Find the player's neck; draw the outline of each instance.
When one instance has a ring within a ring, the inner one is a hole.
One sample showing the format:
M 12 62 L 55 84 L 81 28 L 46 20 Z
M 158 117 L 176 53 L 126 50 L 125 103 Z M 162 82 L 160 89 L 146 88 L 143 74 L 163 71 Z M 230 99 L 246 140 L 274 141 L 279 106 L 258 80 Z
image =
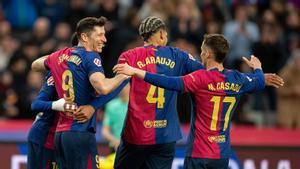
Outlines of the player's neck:
M 224 66 L 221 64 L 217 62 L 213 61 L 209 62 L 207 62 L 206 67 L 207 70 L 215 69 L 215 68 L 219 70 L 219 71 L 223 71 L 224 70 Z
M 80 47 L 84 47 L 86 51 L 92 51 L 92 50 L 89 46 L 88 44 L 79 42 L 78 45 Z
M 145 40 L 144 45 L 145 46 L 160 46 L 160 44 L 154 41 L 150 41 L 146 42 Z

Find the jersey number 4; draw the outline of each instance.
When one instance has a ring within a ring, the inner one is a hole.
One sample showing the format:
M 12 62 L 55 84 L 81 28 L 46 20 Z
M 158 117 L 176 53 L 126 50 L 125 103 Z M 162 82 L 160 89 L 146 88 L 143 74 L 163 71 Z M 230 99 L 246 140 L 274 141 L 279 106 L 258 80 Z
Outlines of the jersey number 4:
M 65 100 L 67 100 L 73 102 L 75 99 L 73 83 L 73 79 L 72 72 L 69 70 L 65 70 L 62 75 L 62 88 L 64 92 L 64 96 Z
M 146 99 L 148 103 L 157 103 L 157 108 L 163 108 L 164 106 L 165 100 L 164 93 L 164 89 L 162 88 L 156 87 L 158 86 L 151 85 L 147 95 Z M 157 92 L 158 93 L 156 98 L 155 96 L 154 96 L 156 92 L 156 88 L 158 90 Z
M 214 103 L 213 113 L 212 115 L 212 119 L 211 123 L 210 128 L 212 131 L 216 131 L 219 113 L 220 104 L 221 102 L 221 97 L 219 96 L 213 96 L 210 101 Z M 224 97 L 224 99 L 222 101 L 224 103 L 228 103 L 230 104 L 226 112 L 225 117 L 223 131 L 227 131 L 225 130 L 227 129 L 230 116 L 230 114 L 236 102 L 236 98 L 234 97 Z

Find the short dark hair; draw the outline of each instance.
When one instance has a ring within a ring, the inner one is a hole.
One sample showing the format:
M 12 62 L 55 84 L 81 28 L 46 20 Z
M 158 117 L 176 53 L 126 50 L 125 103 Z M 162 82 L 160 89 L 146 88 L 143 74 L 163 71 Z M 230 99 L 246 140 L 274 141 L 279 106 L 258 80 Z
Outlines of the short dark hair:
M 139 27 L 139 32 L 140 36 L 142 36 L 145 41 L 147 41 L 151 35 L 152 35 L 158 31 L 160 29 L 166 29 L 165 23 L 158 17 L 154 16 L 150 16 L 146 18 L 141 22 L 141 23 Z
M 203 43 L 212 50 L 215 56 L 215 60 L 220 63 L 223 63 L 229 50 L 229 43 L 225 37 L 223 35 L 219 34 L 205 34 L 204 37 Z
M 87 34 L 91 32 L 91 30 L 92 32 L 95 26 L 100 26 L 100 27 L 104 26 L 107 20 L 105 17 L 102 16 L 98 18 L 94 17 L 87 17 L 82 19 L 77 23 L 75 35 L 76 35 L 77 39 L 79 39 L 81 34 L 83 33 L 87 33 Z

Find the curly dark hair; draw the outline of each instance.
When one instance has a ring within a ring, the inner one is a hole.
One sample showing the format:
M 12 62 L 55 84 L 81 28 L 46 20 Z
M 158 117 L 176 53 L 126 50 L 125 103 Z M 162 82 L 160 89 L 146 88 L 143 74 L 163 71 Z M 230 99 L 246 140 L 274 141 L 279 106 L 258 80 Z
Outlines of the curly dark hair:
M 144 39 L 146 42 L 149 38 L 149 37 L 155 33 L 160 29 L 166 29 L 165 23 L 158 17 L 152 16 L 148 16 L 150 17 L 145 18 L 141 23 L 139 27 L 139 33 Z

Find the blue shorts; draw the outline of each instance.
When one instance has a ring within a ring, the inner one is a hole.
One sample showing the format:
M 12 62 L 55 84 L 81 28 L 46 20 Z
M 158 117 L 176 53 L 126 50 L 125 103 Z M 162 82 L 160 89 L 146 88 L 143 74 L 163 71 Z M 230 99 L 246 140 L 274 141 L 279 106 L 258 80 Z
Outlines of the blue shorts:
M 163 144 L 149 145 L 136 145 L 130 144 L 124 141 L 121 141 L 117 151 L 114 166 L 115 169 L 171 169 L 172 164 L 175 153 L 175 142 Z
M 64 132 L 58 132 L 55 134 L 55 138 L 56 156 L 59 169 L 99 169 L 100 167 L 100 159 L 98 155 L 97 146 L 96 141 L 95 134 L 90 132 L 81 132 L 71 131 L 68 131 Z
M 228 158 L 224 159 L 209 159 L 199 158 L 185 157 L 184 164 L 184 169 L 228 169 L 229 160 Z
M 55 159 L 55 154 L 54 150 L 46 148 L 42 145 L 34 143 L 35 142 L 28 141 L 28 148 L 27 165 L 27 169 L 48 169 L 57 168 L 57 165 Z

